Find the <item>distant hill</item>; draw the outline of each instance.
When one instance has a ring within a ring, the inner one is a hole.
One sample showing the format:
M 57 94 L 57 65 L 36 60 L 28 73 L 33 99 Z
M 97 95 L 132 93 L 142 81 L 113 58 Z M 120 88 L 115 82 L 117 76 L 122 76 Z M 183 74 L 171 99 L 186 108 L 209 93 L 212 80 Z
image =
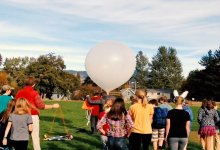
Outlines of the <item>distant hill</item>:
M 78 73 L 79 73 L 82 80 L 84 80 L 88 75 L 86 71 L 82 71 L 70 70 L 65 70 L 66 72 L 76 75 Z

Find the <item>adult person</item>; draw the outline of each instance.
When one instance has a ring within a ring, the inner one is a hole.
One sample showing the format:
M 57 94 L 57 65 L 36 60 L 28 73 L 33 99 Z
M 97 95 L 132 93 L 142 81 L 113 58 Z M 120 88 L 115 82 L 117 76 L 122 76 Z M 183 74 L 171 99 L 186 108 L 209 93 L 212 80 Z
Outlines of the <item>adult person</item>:
M 148 104 L 147 97 L 146 98 L 147 95 L 145 91 L 143 90 L 137 90 L 135 94 L 136 96 L 137 101 L 135 104 L 131 105 L 129 109 L 129 113 L 134 123 L 134 128 L 132 129 L 131 134 L 129 138 L 129 142 L 130 150 L 140 150 L 141 148 L 141 143 L 144 150 L 148 150 L 149 148 L 150 142 L 151 144 L 152 129 L 151 125 L 154 112 L 154 109 L 152 105 L 150 104 Z
M 35 78 L 32 76 L 28 76 L 25 83 L 26 86 L 22 89 L 18 91 L 15 97 L 16 100 L 20 98 L 25 98 L 33 107 L 32 109 L 31 107 L 31 112 L 33 123 L 33 132 L 31 133 L 33 145 L 34 150 L 39 150 L 41 149 L 40 145 L 39 130 L 40 130 L 39 125 L 39 113 L 38 109 L 49 109 L 58 108 L 60 107 L 58 103 L 53 104 L 49 105 L 46 105 L 41 98 L 38 92 L 34 89 L 35 83 Z
M 183 101 L 184 101 L 183 97 L 179 96 L 177 97 L 176 98 L 176 103 L 175 101 L 176 107 L 176 108 L 169 111 L 167 116 L 166 133 L 166 139 L 170 148 L 170 150 L 184 150 L 185 147 L 188 141 L 188 138 L 190 130 L 190 118 L 189 114 L 185 111 L 183 109 Z
M 0 97 L 0 116 L 1 118 L 2 114 L 6 109 L 9 102 L 12 98 L 10 95 L 12 91 L 14 88 L 8 85 L 3 85 L 1 91 L 2 89 L 2 95 Z
M 166 96 L 163 96 L 159 98 L 159 103 L 160 103 L 159 107 L 165 109 L 167 109 L 169 112 L 172 108 L 173 109 L 171 105 L 168 104 L 168 100 Z

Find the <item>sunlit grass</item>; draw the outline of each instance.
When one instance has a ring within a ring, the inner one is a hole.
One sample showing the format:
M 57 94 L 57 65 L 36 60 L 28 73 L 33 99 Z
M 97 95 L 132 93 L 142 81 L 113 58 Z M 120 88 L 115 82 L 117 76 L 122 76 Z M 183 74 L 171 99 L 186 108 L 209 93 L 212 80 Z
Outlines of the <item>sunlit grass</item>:
M 46 134 L 55 136 L 58 135 L 62 135 L 66 134 L 62 120 L 62 113 L 59 111 L 54 110 L 56 109 L 50 110 L 42 110 L 40 116 L 40 123 L 41 131 L 40 129 L 41 144 L 42 150 L 93 150 L 97 150 L 101 148 L 101 143 L 100 138 L 98 134 L 94 135 L 90 135 L 90 127 L 86 125 L 87 121 L 85 117 L 85 111 L 81 109 L 82 103 L 83 102 L 76 101 L 78 102 L 70 101 L 55 101 L 57 102 L 61 105 L 61 109 L 64 115 L 65 123 L 65 125 L 69 132 L 73 135 L 74 139 L 71 141 L 43 141 L 43 135 Z M 194 114 L 194 120 L 192 130 L 190 137 L 188 148 L 188 150 L 197 150 L 201 149 L 199 142 L 197 131 L 198 131 L 197 115 L 199 107 L 198 106 L 194 106 L 192 107 Z M 31 150 L 32 150 L 32 145 L 30 139 L 29 148 Z M 56 103 L 53 101 L 47 101 L 45 102 L 49 104 L 52 103 Z M 54 117 L 55 119 L 53 124 L 53 121 Z

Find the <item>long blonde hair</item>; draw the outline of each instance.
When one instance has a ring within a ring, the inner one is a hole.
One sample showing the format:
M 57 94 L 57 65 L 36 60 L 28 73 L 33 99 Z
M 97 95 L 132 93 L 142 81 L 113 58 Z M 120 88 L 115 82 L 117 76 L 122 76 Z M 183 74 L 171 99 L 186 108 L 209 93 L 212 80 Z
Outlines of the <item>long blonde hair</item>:
M 147 96 L 147 92 L 146 94 L 145 90 L 137 90 L 135 94 L 137 97 L 138 98 L 142 100 L 142 106 L 145 107 L 146 107 L 146 106 L 148 103 Z
M 15 106 L 14 113 L 15 114 L 20 114 L 18 115 L 26 114 L 30 114 L 30 110 L 31 106 L 28 101 L 24 98 L 21 98 L 17 99 Z

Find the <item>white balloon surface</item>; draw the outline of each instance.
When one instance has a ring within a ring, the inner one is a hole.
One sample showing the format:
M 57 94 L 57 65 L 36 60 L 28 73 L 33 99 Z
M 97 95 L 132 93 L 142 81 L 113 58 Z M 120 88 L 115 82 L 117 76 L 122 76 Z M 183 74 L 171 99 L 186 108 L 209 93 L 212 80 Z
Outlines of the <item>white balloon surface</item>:
M 117 42 L 111 41 L 106 41 L 98 44 L 89 51 L 86 57 L 85 62 L 85 67 L 88 74 L 91 79 L 99 86 L 103 89 L 109 94 L 110 91 L 120 86 L 129 80 L 132 75 L 133 75 L 135 68 L 136 64 L 136 60 L 134 55 L 131 49 L 125 45 Z

